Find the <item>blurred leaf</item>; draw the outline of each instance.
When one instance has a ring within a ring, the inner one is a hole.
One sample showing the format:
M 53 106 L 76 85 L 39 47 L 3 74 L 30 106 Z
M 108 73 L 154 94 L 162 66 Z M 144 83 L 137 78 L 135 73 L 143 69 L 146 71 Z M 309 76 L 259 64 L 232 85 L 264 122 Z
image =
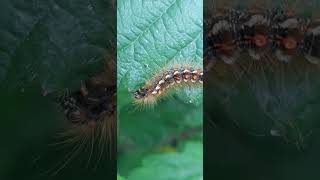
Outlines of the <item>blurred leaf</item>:
M 126 180 L 124 178 L 119 175 L 117 175 L 117 180 Z
M 68 88 L 79 88 L 80 81 L 98 71 L 103 58 L 106 54 L 115 52 L 111 41 L 115 41 L 115 10 L 109 0 L 49 0 L 45 1 L 33 0 L 2 0 L 0 4 L 0 88 L 1 103 L 0 107 L 2 124 L 0 129 L 2 146 L 0 154 L 2 160 L 0 164 L 0 179 L 73 179 L 93 179 L 110 176 L 115 177 L 115 172 L 105 171 L 110 168 L 108 162 L 100 163 L 104 170 L 97 168 L 93 174 L 90 168 L 84 169 L 81 163 L 67 167 L 62 172 L 53 178 L 50 173 L 46 173 L 63 160 L 69 152 L 48 145 L 58 141 L 54 138 L 60 131 L 64 123 L 63 114 L 58 105 L 53 102 L 52 98 L 48 96 L 44 97 L 41 93 L 56 91 L 62 91 Z
M 111 45 L 110 41 L 114 35 L 114 31 L 115 27 L 112 28 L 112 22 L 114 18 L 113 11 L 104 10 L 112 6 L 104 0 L 87 1 L 79 0 L 74 0 L 60 1 L 56 0 L 42 1 L 32 0 L 27 2 L 18 0 L 1 0 L 0 29 L 0 36 L 2 40 L 0 43 L 0 78 L 1 86 L 11 90 L 15 88 L 23 89 L 34 84 L 39 85 L 46 91 L 60 90 L 66 88 L 75 87 L 81 79 L 85 78 L 89 72 L 95 72 L 103 57 L 107 52 L 107 48 Z
M 156 180 L 202 180 L 202 172 L 203 156 L 202 143 L 196 142 L 188 142 L 185 146 L 183 151 L 181 152 L 166 153 L 150 155 L 143 159 L 141 167 L 137 168 L 131 172 L 127 179 L 130 180 L 151 179 Z

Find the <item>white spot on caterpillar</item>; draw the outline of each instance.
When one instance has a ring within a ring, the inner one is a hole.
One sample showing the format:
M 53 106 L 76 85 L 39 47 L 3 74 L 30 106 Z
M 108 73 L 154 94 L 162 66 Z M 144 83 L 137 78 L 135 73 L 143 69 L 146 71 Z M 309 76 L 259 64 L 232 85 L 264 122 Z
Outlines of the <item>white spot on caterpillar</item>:
M 187 69 L 186 69 L 182 72 L 185 73 L 189 73 L 191 72 Z
M 160 80 L 158 84 L 160 85 L 165 83 L 166 82 L 162 79 L 163 80 Z

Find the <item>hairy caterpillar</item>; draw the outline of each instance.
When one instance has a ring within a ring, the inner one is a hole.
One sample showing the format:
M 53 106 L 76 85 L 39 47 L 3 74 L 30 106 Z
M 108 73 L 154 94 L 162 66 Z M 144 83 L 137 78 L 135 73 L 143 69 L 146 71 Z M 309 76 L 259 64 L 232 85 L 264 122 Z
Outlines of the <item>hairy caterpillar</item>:
M 207 76 L 205 94 L 207 101 L 215 100 L 209 103 L 221 104 L 224 112 L 223 116 L 230 118 L 236 126 L 246 130 L 250 135 L 265 136 L 281 136 L 288 142 L 295 144 L 299 148 L 303 147 L 306 136 L 310 135 L 310 130 L 301 126 L 303 111 L 299 117 L 295 109 L 306 103 L 306 107 L 313 98 L 319 81 L 316 77 L 319 76 L 319 70 L 320 55 L 318 50 L 320 46 L 320 21 L 316 18 L 293 13 L 287 9 L 281 7 L 269 8 L 221 8 L 215 7 L 205 18 L 204 36 L 205 46 L 204 59 Z M 239 102 L 254 103 L 249 110 L 239 106 Z M 247 114 L 260 112 L 257 118 L 249 122 Z M 209 106 L 205 106 L 208 113 L 214 116 Z M 214 121 L 218 124 L 223 122 Z
M 202 68 L 194 66 L 186 65 L 173 65 L 172 67 L 166 68 L 153 76 L 150 80 L 146 81 L 145 85 L 140 88 L 134 92 L 134 98 L 136 103 L 146 105 L 152 105 L 168 91 L 172 88 L 182 86 L 188 85 L 203 84 L 203 72 Z
M 74 147 L 72 151 L 67 156 L 65 161 L 59 164 L 57 170 L 55 170 L 55 174 L 61 170 L 73 159 L 80 153 L 89 149 L 88 164 L 91 159 L 94 152 L 98 152 L 95 163 L 100 161 L 105 151 L 109 152 L 110 154 L 115 153 L 116 127 L 116 95 L 115 76 L 114 71 L 115 69 L 113 60 L 108 59 L 108 61 L 105 65 L 104 71 L 90 78 L 83 83 L 82 84 L 79 90 L 58 98 L 58 101 L 62 109 L 65 116 L 65 130 L 61 133 L 62 141 L 55 144 Z
M 213 16 L 207 19 L 205 27 L 206 28 L 205 45 L 205 57 L 212 59 L 219 59 L 228 64 L 232 64 L 241 57 L 241 53 L 247 52 L 251 58 L 258 60 L 271 53 L 272 53 L 275 58 L 281 61 L 288 62 L 295 56 L 303 55 L 308 61 L 314 64 L 318 64 L 320 61 L 320 55 L 318 49 L 320 46 L 320 23 L 319 19 L 311 19 L 295 15 L 280 9 L 264 10 L 249 10 L 224 9 L 219 11 Z

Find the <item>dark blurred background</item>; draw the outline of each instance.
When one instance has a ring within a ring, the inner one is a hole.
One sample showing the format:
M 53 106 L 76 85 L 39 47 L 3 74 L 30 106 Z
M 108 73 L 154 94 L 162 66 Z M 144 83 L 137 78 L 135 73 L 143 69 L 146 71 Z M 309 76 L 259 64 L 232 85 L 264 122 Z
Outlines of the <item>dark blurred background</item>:
M 218 64 L 218 68 L 206 74 L 204 86 L 204 179 L 239 179 L 262 180 L 276 179 L 283 180 L 287 179 L 296 180 L 304 179 L 315 180 L 320 178 L 320 174 L 318 169 L 320 160 L 319 154 L 320 150 L 320 120 L 319 78 L 320 72 L 319 66 L 310 63 L 302 57 L 295 57 L 291 63 L 279 63 L 276 69 L 272 69 L 272 65 L 268 67 L 261 63 L 254 63 L 257 72 L 251 72 L 241 77 L 232 69 L 238 65 L 231 66 Z M 316 17 L 319 9 L 319 1 L 300 1 L 300 6 L 293 6 L 296 1 L 241 1 L 237 0 L 227 1 L 213 1 L 209 0 L 205 2 L 204 19 L 208 19 L 217 7 L 227 5 L 241 10 L 248 7 L 265 3 L 275 7 L 282 8 L 289 7 L 307 17 Z M 241 56 L 239 60 L 245 63 L 253 61 L 249 56 Z
M 50 0 L 46 1 L 32 0 L 28 1 L 18 0 L 1 0 L 0 5 L 0 111 L 1 116 L 0 135 L 1 142 L 0 151 L 0 180 L 31 179 L 116 179 L 116 158 L 111 154 L 105 154 L 99 161 L 96 157 L 89 160 L 88 150 L 83 150 L 76 156 L 62 169 L 56 174 L 55 173 L 67 159 L 68 155 L 74 147 L 51 145 L 60 141 L 56 136 L 64 130 L 64 116 L 61 108 L 55 101 L 55 97 L 59 96 L 66 92 L 80 89 L 80 82 L 100 70 L 105 55 L 111 56 L 115 61 L 116 15 L 115 2 L 107 0 Z

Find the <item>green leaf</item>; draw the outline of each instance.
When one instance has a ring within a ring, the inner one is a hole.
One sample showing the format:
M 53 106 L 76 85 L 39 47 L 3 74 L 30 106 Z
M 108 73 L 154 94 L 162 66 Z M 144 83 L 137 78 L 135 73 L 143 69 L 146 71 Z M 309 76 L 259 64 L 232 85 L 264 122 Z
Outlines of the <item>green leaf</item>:
M 156 1 L 148 0 L 119 0 L 117 7 L 117 87 L 117 105 L 119 134 L 118 149 L 120 153 L 118 159 L 118 171 L 123 175 L 127 175 L 129 171 L 136 167 L 146 155 L 150 153 L 155 146 L 162 146 L 167 143 L 168 138 L 176 138 L 193 128 L 201 129 L 203 122 L 202 104 L 203 98 L 202 87 L 198 87 L 192 88 L 188 87 L 175 90 L 171 97 L 163 98 L 153 109 L 140 109 L 133 104 L 133 96 L 132 92 L 138 89 L 153 75 L 169 65 L 176 64 L 187 64 L 196 65 L 202 68 L 202 49 L 203 45 L 202 28 L 203 21 L 202 12 L 203 6 L 202 1 L 192 0 L 160 0 Z
M 203 168 L 202 170 L 203 162 L 203 158 L 202 143 L 196 142 L 187 142 L 182 152 L 178 152 L 166 153 L 150 155 L 144 158 L 141 166 L 132 171 L 129 175 L 127 179 L 130 180 L 151 179 L 156 180 L 198 180 L 202 179 L 203 173 Z
M 168 64 L 176 63 L 183 64 L 188 63 L 202 66 L 202 48 L 203 44 L 202 35 L 202 2 L 194 0 L 170 0 L 148 1 L 139 0 L 135 1 L 122 0 L 118 2 L 118 16 L 117 25 L 118 33 L 117 37 L 118 55 L 118 90 L 126 92 L 128 98 L 132 98 L 131 92 L 135 90 L 140 86 L 155 73 Z M 200 87 L 197 91 L 181 91 L 177 93 L 180 99 L 187 103 L 202 104 L 202 90 Z M 127 104 L 119 104 L 120 108 Z
M 117 180 L 126 180 L 118 174 L 117 176 Z
M 188 63 L 195 64 L 202 67 L 202 2 L 194 0 L 171 0 L 149 1 L 138 0 L 136 1 L 120 0 L 118 3 L 117 35 L 118 57 L 117 61 L 118 75 L 118 102 L 119 132 L 120 136 L 124 136 L 134 142 L 140 142 L 146 146 L 151 145 L 170 134 L 177 132 L 180 125 L 186 123 L 188 127 L 195 126 L 202 126 L 202 93 L 202 87 L 179 89 L 172 99 L 166 99 L 160 103 L 152 110 L 148 109 L 136 110 L 136 107 L 132 105 L 132 92 L 138 88 L 153 74 L 168 64 L 177 63 L 183 64 Z M 191 121 L 189 117 L 193 117 Z
M 57 134 L 61 132 L 65 124 L 63 114 L 58 104 L 54 102 L 52 98 L 42 96 L 41 91 L 61 91 L 67 88 L 79 88 L 80 81 L 98 71 L 99 66 L 102 62 L 102 57 L 109 53 L 114 53 L 114 45 L 110 42 L 115 41 L 115 10 L 109 0 L 48 0 L 44 1 L 34 0 L 1 0 L 0 15 L 0 90 L 1 97 L 0 110 L 2 123 L 0 133 L 2 146 L 0 154 L 0 179 L 31 179 L 35 180 L 42 179 L 108 179 L 108 177 L 115 177 L 114 167 L 110 168 L 109 161 L 94 162 L 96 167 L 84 168 L 88 160 L 83 156 L 75 156 L 61 172 L 53 178 L 52 174 L 57 165 L 64 161 L 68 153 L 73 154 L 71 149 L 64 147 L 50 146 L 58 141 Z M 94 173 L 90 173 L 94 169 Z
M 10 90 L 26 88 L 32 85 L 42 86 L 43 90 L 50 91 L 78 86 L 80 80 L 84 79 L 90 72 L 94 72 L 101 63 L 102 58 L 106 53 L 113 36 L 115 27 L 111 27 L 114 15 L 114 11 L 107 10 L 112 5 L 104 0 L 88 1 L 79 0 L 55 1 L 56 0 L 43 1 L 31 0 L 27 2 L 18 0 L 1 0 L 0 33 L 1 40 L 0 44 L 0 77 L 1 87 L 5 87 Z

